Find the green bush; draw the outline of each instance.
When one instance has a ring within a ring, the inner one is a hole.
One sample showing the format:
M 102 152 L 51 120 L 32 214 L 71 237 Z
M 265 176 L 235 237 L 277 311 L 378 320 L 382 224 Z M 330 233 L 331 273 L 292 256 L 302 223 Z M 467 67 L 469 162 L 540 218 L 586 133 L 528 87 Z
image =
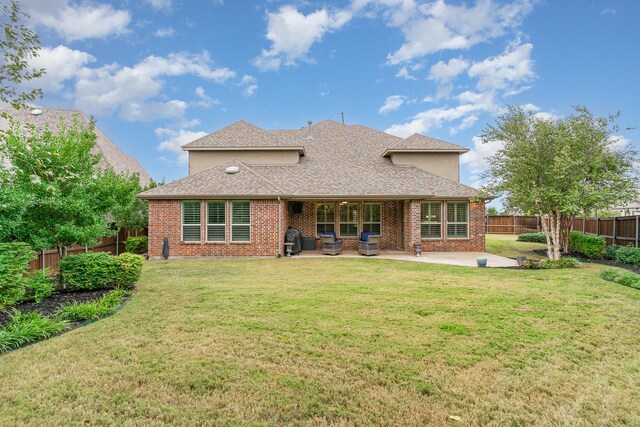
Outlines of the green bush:
M 35 254 L 28 244 L 24 243 L 0 243 L 0 309 L 5 306 L 14 304 L 19 301 L 24 297 L 28 282 L 27 273 L 29 269 L 29 262 L 35 258 Z
M 545 243 L 546 245 L 546 240 L 545 236 L 543 232 L 540 232 L 536 233 L 527 233 L 521 234 L 517 237 L 516 241 L 528 242 L 541 243 Z
M 28 279 L 27 286 L 25 290 L 25 294 L 22 301 L 34 301 L 39 303 L 53 294 L 56 288 L 55 279 L 52 275 L 50 269 L 38 270 L 32 273 Z
M 128 253 L 124 253 L 117 257 L 105 252 L 87 253 L 68 257 L 60 260 L 59 265 L 63 283 L 75 289 L 92 290 L 110 288 L 116 288 L 131 289 L 140 276 L 143 260 L 141 256 Z
M 571 249 L 572 251 L 587 258 L 594 259 L 600 259 L 604 257 L 606 243 L 604 237 L 586 234 L 578 232 L 570 232 Z
M 618 246 L 615 250 L 613 259 L 617 262 L 628 264 L 636 265 L 640 265 L 640 249 L 635 247 L 627 246 Z
M 114 286 L 114 280 L 118 273 L 115 258 L 111 254 L 104 252 L 98 252 L 94 253 L 86 253 L 67 257 L 60 260 L 59 265 L 62 281 L 65 284 L 74 289 L 93 290 L 106 288 Z
M 93 302 L 81 303 L 73 302 L 60 308 L 56 314 L 57 318 L 69 321 L 73 321 L 96 320 L 111 315 L 117 311 L 124 298 L 131 293 L 123 290 L 115 290 L 110 292 L 98 300 Z
M 148 236 L 132 236 L 127 239 L 125 243 L 125 247 L 127 252 L 137 254 L 141 254 L 147 252 L 148 248 Z
M 135 283 L 139 280 L 144 260 L 142 256 L 129 253 L 124 253 L 116 257 L 117 273 L 116 281 L 114 285 L 118 288 L 125 289 L 133 289 Z
M 554 261 L 547 259 L 540 261 L 540 268 L 545 269 L 558 269 L 573 268 L 577 268 L 580 266 L 580 262 L 574 258 L 568 257 L 563 257 L 558 260 Z
M 0 353 L 8 351 L 17 348 L 26 344 L 50 337 L 63 331 L 68 328 L 68 323 L 64 320 L 45 317 L 39 313 L 33 312 L 25 314 L 15 311 L 6 325 L 0 329 Z
M 618 245 L 613 244 L 611 245 L 606 247 L 604 253 L 603 258 L 611 260 L 615 260 L 617 250 L 621 247 Z
M 636 289 L 640 289 L 640 275 L 630 272 L 618 269 L 607 269 L 600 272 L 600 277 L 605 280 L 613 282 Z

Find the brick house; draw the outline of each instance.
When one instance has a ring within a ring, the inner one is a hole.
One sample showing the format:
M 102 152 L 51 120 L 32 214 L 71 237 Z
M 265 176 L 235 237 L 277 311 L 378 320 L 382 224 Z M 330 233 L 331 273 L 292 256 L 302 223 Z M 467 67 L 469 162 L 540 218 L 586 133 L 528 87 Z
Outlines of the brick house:
M 189 155 L 189 176 L 142 193 L 138 197 L 149 200 L 149 256 L 160 257 L 163 238 L 168 238 L 171 257 L 279 256 L 283 254 L 284 235 L 289 227 L 296 227 L 305 237 L 315 237 L 319 248 L 319 235 L 333 230 L 343 242 L 345 249 L 355 249 L 361 231 L 381 234 L 381 248 L 414 252 L 416 243 L 421 243 L 424 251 L 484 251 L 484 200 L 478 200 L 478 190 L 459 183 L 459 156 L 468 149 L 418 134 L 404 139 L 358 125 L 345 125 L 328 120 L 295 130 L 267 131 L 242 120 L 183 146 Z

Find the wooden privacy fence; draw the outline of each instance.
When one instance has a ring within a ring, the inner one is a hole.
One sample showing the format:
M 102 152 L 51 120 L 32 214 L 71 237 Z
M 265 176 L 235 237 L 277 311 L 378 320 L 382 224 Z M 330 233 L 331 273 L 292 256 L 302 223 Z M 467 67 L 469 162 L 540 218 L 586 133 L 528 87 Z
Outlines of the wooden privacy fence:
M 625 246 L 631 245 L 639 247 L 640 215 L 628 216 L 608 218 L 576 218 L 573 223 L 572 230 L 588 234 L 598 235 L 604 237 L 608 245 L 615 244 Z M 540 218 L 535 216 L 509 216 L 502 215 L 498 216 L 486 216 L 486 233 L 503 234 L 518 234 L 538 232 L 542 230 Z
M 125 251 L 125 242 L 128 236 L 138 236 L 147 235 L 148 229 L 121 229 L 117 235 L 101 238 L 96 246 L 89 247 L 76 245 L 67 248 L 67 255 L 73 255 L 86 252 L 108 252 L 117 255 Z M 58 262 L 60 258 L 57 249 L 50 249 L 38 252 L 38 257 L 30 262 L 30 271 L 34 271 L 46 268 L 50 268 L 57 273 L 58 269 Z

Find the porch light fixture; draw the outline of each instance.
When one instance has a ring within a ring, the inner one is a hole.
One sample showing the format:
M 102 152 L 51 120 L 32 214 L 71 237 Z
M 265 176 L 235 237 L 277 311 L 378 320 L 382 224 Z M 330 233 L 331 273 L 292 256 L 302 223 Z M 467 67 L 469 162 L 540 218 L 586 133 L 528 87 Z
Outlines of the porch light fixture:
M 340 203 L 341 205 L 345 205 L 348 204 L 348 201 L 341 201 Z

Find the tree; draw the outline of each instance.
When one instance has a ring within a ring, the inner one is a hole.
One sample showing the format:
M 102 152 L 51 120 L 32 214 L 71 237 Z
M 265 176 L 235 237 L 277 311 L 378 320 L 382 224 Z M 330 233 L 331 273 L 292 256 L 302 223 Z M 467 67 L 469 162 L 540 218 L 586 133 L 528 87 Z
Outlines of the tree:
M 487 216 L 496 216 L 500 214 L 497 208 L 495 207 L 488 207 L 487 210 Z
M 487 125 L 481 136 L 483 143 L 500 141 L 503 145 L 489 160 L 489 169 L 485 175 L 488 180 L 485 190 L 496 195 L 504 195 L 506 208 L 519 210 L 525 214 L 538 214 L 543 218 L 542 225 L 546 237 L 549 260 L 559 260 L 562 251 L 568 252 L 570 248 L 569 234 L 574 217 L 588 212 L 602 209 L 634 199 L 636 192 L 637 178 L 633 170 L 636 154 L 632 149 L 616 147 L 616 139 L 611 136 L 617 129 L 615 123 L 617 115 L 597 119 L 586 107 L 576 107 L 574 114 L 562 119 L 552 120 L 526 113 L 522 108 L 510 106 L 506 113 L 498 118 L 495 125 Z
M 94 123 L 85 128 L 77 118 L 69 128 L 61 122 L 57 132 L 52 132 L 48 127 L 42 130 L 31 127 L 25 131 L 15 122 L 5 136 L 5 143 L 0 148 L 5 158 L 4 167 L 0 166 L 0 184 L 3 190 L 0 200 L 0 218 L 10 218 L 0 221 L 0 240 L 25 241 L 38 250 L 56 247 L 61 257 L 66 256 L 66 248 L 74 243 L 90 245 L 95 243 L 99 238 L 112 233 L 110 225 L 119 207 L 130 203 L 140 189 L 136 176 L 119 176 L 111 170 L 102 171 L 97 166 L 101 156 L 91 153 L 95 143 Z
M 0 49 L 2 56 L 0 63 L 0 102 L 4 104 L 10 104 L 13 108 L 18 109 L 42 96 L 42 89 L 35 89 L 28 91 L 21 91 L 20 85 L 27 81 L 41 77 L 45 73 L 45 69 L 32 69 L 29 64 L 30 60 L 38 56 L 40 48 L 38 35 L 26 26 L 23 21 L 30 16 L 20 10 L 17 0 L 12 0 L 9 4 L 5 4 L 0 7 Z

